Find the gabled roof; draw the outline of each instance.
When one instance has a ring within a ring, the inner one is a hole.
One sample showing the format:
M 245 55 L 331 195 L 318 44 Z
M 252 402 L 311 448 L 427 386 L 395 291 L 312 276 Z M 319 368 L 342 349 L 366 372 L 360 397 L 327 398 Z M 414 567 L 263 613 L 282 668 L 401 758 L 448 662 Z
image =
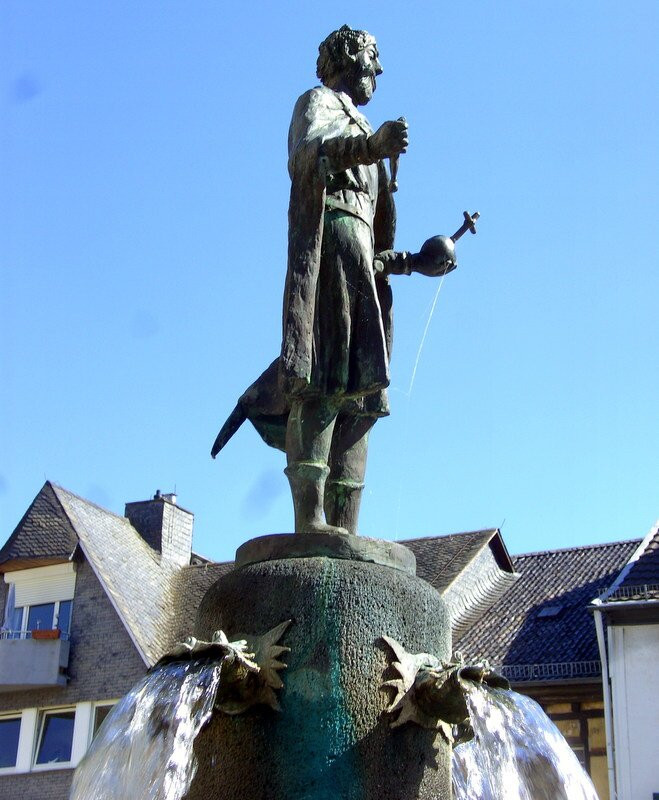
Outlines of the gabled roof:
M 48 480 L 39 492 L 7 541 L 0 550 L 0 572 L 40 566 L 69 560 L 77 545 L 77 536 L 51 484 Z
M 520 578 L 491 609 L 453 645 L 471 659 L 486 658 L 495 665 L 505 665 L 504 673 L 514 680 L 542 680 L 595 677 L 600 674 L 599 655 L 594 624 L 588 607 L 591 600 L 609 585 L 638 545 L 638 540 L 531 553 L 513 557 L 513 562 Z
M 487 529 L 476 531 L 459 533 L 441 536 L 407 539 L 400 543 L 412 550 L 417 559 L 417 575 L 433 585 L 440 593 L 447 588 L 481 551 L 494 541 L 496 549 L 497 559 L 503 569 L 513 570 L 512 562 L 503 543 L 498 529 Z
M 174 626 L 173 581 L 177 569 L 148 545 L 126 519 L 104 509 L 56 485 L 51 486 L 73 527 L 82 550 L 146 664 L 151 666 L 169 647 Z
M 407 540 L 402 543 L 414 552 L 417 560 L 417 574 L 436 588 L 447 602 L 451 620 L 453 636 L 457 637 L 474 624 L 508 589 L 518 577 L 498 529 L 481 530 L 437 537 Z
M 71 559 L 77 548 L 81 549 L 127 630 L 139 653 L 147 665 L 153 664 L 176 640 L 174 592 L 174 579 L 178 570 L 147 544 L 125 517 L 121 517 L 47 481 L 0 552 L 0 571 L 24 569 Z
M 659 521 L 640 544 L 611 586 L 598 599 L 600 604 L 624 603 L 649 601 L 653 603 L 659 600 Z
M 161 554 L 149 546 L 126 518 L 115 514 L 47 480 L 10 538 L 0 551 L 0 570 L 22 569 L 71 559 L 78 546 L 89 563 L 147 666 L 151 666 L 178 641 L 193 633 L 196 611 L 206 590 L 223 574 L 233 568 L 233 563 L 199 563 L 181 568 L 161 558 Z M 203 557 L 192 554 L 196 562 L 205 561 Z

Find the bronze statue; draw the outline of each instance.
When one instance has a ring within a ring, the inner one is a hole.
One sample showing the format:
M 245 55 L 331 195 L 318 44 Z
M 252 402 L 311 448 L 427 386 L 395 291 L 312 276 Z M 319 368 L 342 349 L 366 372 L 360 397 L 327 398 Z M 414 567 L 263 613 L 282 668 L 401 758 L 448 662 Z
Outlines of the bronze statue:
M 457 266 L 453 242 L 467 229 L 473 230 L 474 219 L 465 214 L 465 225 L 452 237 L 432 237 L 417 254 L 394 251 L 395 215 L 394 197 L 397 159 L 408 146 L 408 125 L 403 118 L 386 122 L 375 132 L 357 107 L 367 104 L 375 92 L 377 76 L 382 73 L 376 41 L 369 33 L 344 26 L 330 34 L 320 46 L 316 73 L 322 84 L 300 96 L 295 106 L 288 137 L 290 180 L 288 268 L 284 296 L 282 347 L 280 357 L 248 388 L 220 432 L 211 451 L 213 458 L 247 417 L 268 444 L 285 450 L 294 506 L 296 532 L 355 532 L 365 472 L 368 433 L 378 418 L 389 414 L 387 391 L 392 340 L 392 299 L 389 275 L 416 272 L 433 276 L 443 275 Z M 390 159 L 392 175 L 388 177 L 384 159 Z

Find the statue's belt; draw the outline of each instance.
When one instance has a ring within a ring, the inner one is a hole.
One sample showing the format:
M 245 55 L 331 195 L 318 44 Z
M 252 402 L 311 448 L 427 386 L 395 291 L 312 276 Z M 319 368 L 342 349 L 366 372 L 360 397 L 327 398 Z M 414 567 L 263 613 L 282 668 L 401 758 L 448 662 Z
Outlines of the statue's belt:
M 338 210 L 349 214 L 361 220 L 371 228 L 372 226 L 372 219 L 368 219 L 361 210 L 354 206 L 336 199 L 330 196 L 331 197 L 326 197 L 325 206 L 327 210 Z

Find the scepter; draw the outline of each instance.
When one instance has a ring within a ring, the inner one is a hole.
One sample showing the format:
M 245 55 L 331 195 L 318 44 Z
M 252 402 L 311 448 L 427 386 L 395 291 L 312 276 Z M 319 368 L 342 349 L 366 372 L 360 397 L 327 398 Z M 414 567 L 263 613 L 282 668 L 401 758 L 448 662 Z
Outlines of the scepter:
M 390 166 L 390 174 L 389 189 L 390 193 L 395 193 L 398 189 L 398 185 L 397 178 L 399 161 L 400 155 L 396 155 L 389 158 Z
M 390 171 L 389 192 L 394 193 L 398 191 L 398 185 L 397 178 L 400 154 L 392 156 L 389 160 L 390 166 Z M 405 117 L 399 117 L 397 121 L 401 122 L 405 122 Z

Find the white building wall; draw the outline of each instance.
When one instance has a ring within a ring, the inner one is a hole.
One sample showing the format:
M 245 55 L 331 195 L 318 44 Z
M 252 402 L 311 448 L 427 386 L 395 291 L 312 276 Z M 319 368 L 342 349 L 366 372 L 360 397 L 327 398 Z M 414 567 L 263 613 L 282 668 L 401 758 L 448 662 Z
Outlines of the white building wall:
M 656 671 L 659 660 L 659 625 L 623 625 L 608 627 L 611 678 L 615 756 L 618 800 L 653 800 L 653 793 L 659 793 L 659 695 L 656 684 Z

